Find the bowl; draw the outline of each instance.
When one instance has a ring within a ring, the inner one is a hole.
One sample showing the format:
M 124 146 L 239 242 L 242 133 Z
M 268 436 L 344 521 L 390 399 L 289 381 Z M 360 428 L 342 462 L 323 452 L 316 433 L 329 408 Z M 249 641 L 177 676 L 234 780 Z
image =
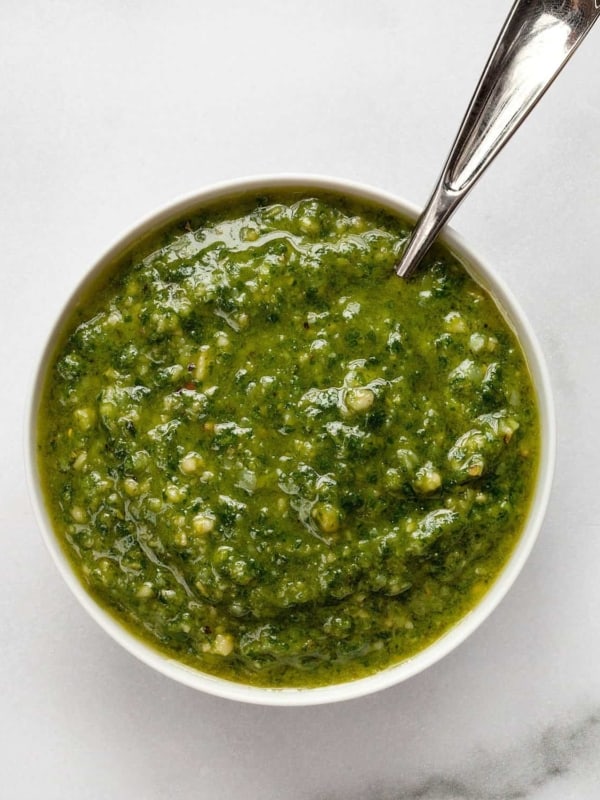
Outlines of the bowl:
M 535 336 L 523 312 L 502 279 L 449 227 L 444 230 L 442 241 L 461 258 L 472 277 L 490 293 L 519 340 L 529 368 L 538 400 L 540 423 L 540 453 L 538 473 L 528 514 L 521 536 L 495 581 L 476 606 L 429 646 L 406 660 L 368 676 L 342 683 L 312 688 L 264 688 L 237 683 L 201 672 L 165 655 L 132 634 L 97 603 L 81 584 L 55 534 L 45 503 L 36 461 L 37 418 L 46 366 L 54 351 L 61 331 L 78 298 L 127 247 L 158 227 L 198 207 L 244 193 L 288 189 L 321 189 L 384 206 L 409 219 L 417 219 L 418 209 L 389 193 L 354 182 L 321 176 L 284 174 L 264 177 L 252 177 L 214 185 L 178 200 L 140 222 L 120 237 L 94 265 L 76 288 L 50 332 L 38 365 L 29 408 L 27 454 L 27 472 L 35 512 L 46 545 L 61 575 L 75 596 L 90 615 L 113 639 L 146 664 L 180 683 L 223 698 L 266 705 L 293 706 L 320 704 L 360 697 L 391 686 L 414 676 L 439 660 L 467 638 L 491 613 L 512 585 L 530 553 L 541 526 L 550 493 L 555 457 L 555 424 L 551 388 L 543 356 Z

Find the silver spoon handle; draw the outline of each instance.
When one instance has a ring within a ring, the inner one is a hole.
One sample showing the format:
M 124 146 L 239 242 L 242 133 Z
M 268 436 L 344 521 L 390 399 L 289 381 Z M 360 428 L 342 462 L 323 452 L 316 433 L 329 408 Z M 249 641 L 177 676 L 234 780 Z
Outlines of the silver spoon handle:
M 399 276 L 407 277 L 412 273 L 444 224 L 473 185 L 539 100 L 600 15 L 600 0 L 516 0 L 485 67 L 442 173 L 429 201 L 418 221 L 396 271 Z

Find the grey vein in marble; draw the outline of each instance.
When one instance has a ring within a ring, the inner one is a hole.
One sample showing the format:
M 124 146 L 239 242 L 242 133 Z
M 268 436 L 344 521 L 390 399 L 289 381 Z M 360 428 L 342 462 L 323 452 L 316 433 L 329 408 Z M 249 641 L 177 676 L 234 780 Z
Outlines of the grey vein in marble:
M 591 758 L 598 771 L 598 793 L 592 797 L 578 798 L 578 800 L 595 800 L 600 797 L 600 712 L 583 716 L 574 722 L 545 728 L 539 735 L 496 754 L 483 753 L 473 754 L 467 765 L 451 774 L 434 774 L 413 785 L 381 786 L 359 791 L 353 797 L 345 793 L 344 800 L 442 800 L 534 800 L 542 790 L 553 782 L 574 773 L 579 765 Z M 328 795 L 322 800 L 342 800 L 338 795 Z

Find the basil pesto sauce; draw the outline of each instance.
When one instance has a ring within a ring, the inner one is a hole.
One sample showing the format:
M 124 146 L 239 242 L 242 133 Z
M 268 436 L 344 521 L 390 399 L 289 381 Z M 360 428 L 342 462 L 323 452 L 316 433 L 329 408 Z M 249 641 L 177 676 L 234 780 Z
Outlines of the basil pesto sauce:
M 269 686 L 311 686 L 351 680 L 399 661 L 427 646 L 474 606 L 500 572 L 522 529 L 536 472 L 539 434 L 536 402 L 522 350 L 492 300 L 446 248 L 436 248 L 414 280 L 399 280 L 392 269 L 409 231 L 409 224 L 379 208 L 317 192 L 241 198 L 179 221 L 122 257 L 102 284 L 80 300 L 49 367 L 39 417 L 39 467 L 55 530 L 84 586 L 128 628 L 163 651 L 199 669 L 240 682 Z

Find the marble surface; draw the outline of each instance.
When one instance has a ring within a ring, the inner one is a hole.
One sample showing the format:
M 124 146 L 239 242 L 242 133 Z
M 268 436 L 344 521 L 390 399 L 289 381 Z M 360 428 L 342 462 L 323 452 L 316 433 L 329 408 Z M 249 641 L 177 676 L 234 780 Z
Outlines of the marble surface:
M 505 800 L 600 799 L 600 611 L 599 322 L 600 28 L 593 33 L 540 106 L 454 219 L 454 225 L 506 278 L 530 317 L 549 361 L 558 412 L 559 452 L 554 492 L 539 541 L 516 585 L 490 619 L 458 650 L 417 678 L 366 699 L 316 708 L 280 709 L 245 706 L 195 693 L 151 671 L 119 648 L 87 616 L 65 587 L 44 548 L 29 505 L 22 458 L 24 409 L 34 366 L 49 326 L 82 272 L 130 223 L 180 194 L 232 176 L 282 171 L 316 172 L 357 179 L 424 203 L 510 2 L 361 0 L 264 0 L 78 1 L 6 0 L 0 4 L 0 149 L 1 302 L 0 465 L 2 540 L 0 615 L 0 797 L 21 799 L 180 798 L 266 800 Z

